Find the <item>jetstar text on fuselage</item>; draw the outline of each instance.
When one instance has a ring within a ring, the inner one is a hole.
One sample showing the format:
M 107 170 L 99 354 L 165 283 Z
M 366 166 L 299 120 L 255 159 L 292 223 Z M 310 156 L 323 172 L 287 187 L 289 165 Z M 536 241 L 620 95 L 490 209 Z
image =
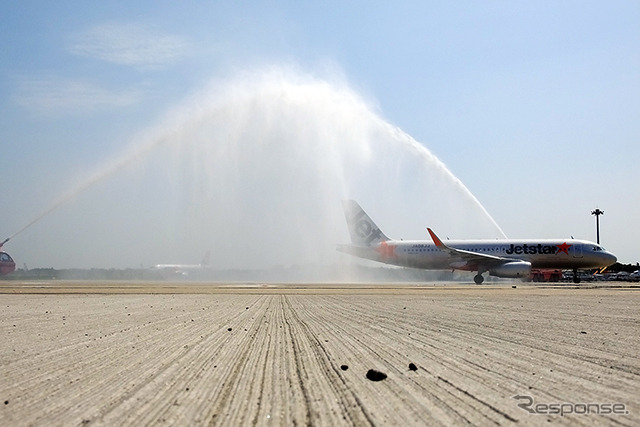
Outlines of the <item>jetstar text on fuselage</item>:
M 505 252 L 510 255 L 513 254 L 527 254 L 531 255 L 536 254 L 555 254 L 559 252 L 564 252 L 568 254 L 568 248 L 572 245 L 568 245 L 564 242 L 563 245 L 545 245 L 541 244 L 533 245 L 529 245 L 525 244 L 521 245 L 517 245 L 511 244 L 509 248 Z

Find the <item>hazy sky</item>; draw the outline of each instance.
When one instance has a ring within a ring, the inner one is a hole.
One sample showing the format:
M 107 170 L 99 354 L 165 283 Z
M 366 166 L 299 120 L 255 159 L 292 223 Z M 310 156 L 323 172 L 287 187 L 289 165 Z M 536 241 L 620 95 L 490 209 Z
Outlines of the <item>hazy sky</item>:
M 595 240 L 595 219 L 589 212 L 598 207 L 606 212 L 601 218 L 601 243 L 623 262 L 640 262 L 640 4 L 636 1 L 601 1 L 312 2 L 286 1 L 222 2 L 152 0 L 132 2 L 4 2 L 0 8 L 0 35 L 4 43 L 0 55 L 0 138 L 1 144 L 0 169 L 4 182 L 0 237 L 11 236 L 69 190 L 158 130 L 185 126 L 178 119 L 214 97 L 216 82 L 232 80 L 241 74 L 282 67 L 316 82 L 326 80 L 360 98 L 372 112 L 428 148 L 467 186 L 509 237 L 570 237 Z M 198 263 L 212 233 L 175 243 L 178 230 L 166 231 L 172 215 L 181 215 L 158 202 L 151 167 L 167 170 L 181 169 L 180 182 L 185 181 L 184 164 L 164 168 L 145 157 L 145 167 L 130 166 L 81 194 L 24 231 L 4 247 L 22 267 L 133 267 L 171 262 Z M 435 199 L 414 207 L 410 184 L 384 190 L 400 194 L 386 212 L 380 212 L 386 201 L 352 188 L 334 196 L 358 198 L 388 235 L 396 214 L 400 223 L 414 217 L 417 226 L 401 230 L 405 238 L 428 238 L 423 228 L 431 224 L 429 210 L 439 208 Z M 304 91 L 314 102 L 333 103 L 337 96 Z M 345 227 L 332 238 L 343 244 L 348 238 Z M 207 217 L 207 212 L 194 209 L 188 215 Z M 227 245 L 241 258 L 242 246 Z M 236 154 L 237 170 L 242 170 L 243 157 Z M 163 246 L 189 247 L 188 253 Z M 193 195 L 177 197 L 187 204 Z M 162 240 L 162 234 L 172 234 L 174 240 Z M 327 157 L 320 145 L 316 156 Z M 269 113 L 260 118 L 271 124 Z M 274 255 L 273 262 L 287 263 Z

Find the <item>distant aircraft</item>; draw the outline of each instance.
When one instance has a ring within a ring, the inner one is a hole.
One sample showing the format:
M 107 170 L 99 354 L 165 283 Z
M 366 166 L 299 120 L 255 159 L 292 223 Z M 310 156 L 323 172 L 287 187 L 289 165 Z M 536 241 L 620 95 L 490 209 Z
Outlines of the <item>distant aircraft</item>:
M 204 270 L 209 268 L 210 255 L 210 251 L 207 251 L 204 256 L 200 264 L 158 264 L 153 267 L 154 270 L 159 270 L 176 275 L 183 276 L 187 276 L 191 272 L 197 271 Z
M 485 240 L 467 240 L 447 241 L 446 245 L 431 229 L 426 228 L 432 240 L 418 240 L 410 241 L 389 239 L 365 212 L 355 200 L 345 200 L 343 206 L 352 244 L 338 246 L 338 250 L 358 257 L 389 264 L 420 269 L 478 271 L 473 280 L 480 285 L 484 280 L 483 273 L 488 272 L 491 277 L 528 279 L 532 268 L 573 269 L 573 282 L 579 283 L 578 269 L 585 269 L 606 267 L 616 262 L 616 257 L 597 244 L 584 240 L 562 239 L 514 240 L 507 239 Z

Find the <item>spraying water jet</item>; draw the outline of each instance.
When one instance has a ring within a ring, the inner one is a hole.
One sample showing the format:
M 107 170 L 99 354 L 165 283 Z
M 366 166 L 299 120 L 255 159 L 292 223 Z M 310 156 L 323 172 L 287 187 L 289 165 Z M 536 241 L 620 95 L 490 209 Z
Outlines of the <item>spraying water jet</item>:
M 347 198 L 358 198 L 384 216 L 402 219 L 390 233 L 410 237 L 423 231 L 426 224 L 467 237 L 498 237 L 504 234 L 469 190 L 427 149 L 401 130 L 384 121 L 362 98 L 342 83 L 333 83 L 291 70 L 277 68 L 215 83 L 169 113 L 158 125 L 132 141 L 132 147 L 120 158 L 107 164 L 86 180 L 58 199 L 41 214 L 11 237 L 26 229 L 105 178 L 120 189 L 117 199 L 96 189 L 90 193 L 82 216 L 74 219 L 87 224 L 83 239 L 104 243 L 113 240 L 127 241 L 127 247 L 110 257 L 111 267 L 129 263 L 134 259 L 148 265 L 171 261 L 165 259 L 168 247 L 175 258 L 197 260 L 205 250 L 210 249 L 214 266 L 225 268 L 256 268 L 341 262 L 334 245 L 347 237 L 340 201 Z M 83 245 L 83 255 L 99 261 L 104 250 L 97 245 Z M 121 170 L 129 173 L 126 185 L 120 182 Z

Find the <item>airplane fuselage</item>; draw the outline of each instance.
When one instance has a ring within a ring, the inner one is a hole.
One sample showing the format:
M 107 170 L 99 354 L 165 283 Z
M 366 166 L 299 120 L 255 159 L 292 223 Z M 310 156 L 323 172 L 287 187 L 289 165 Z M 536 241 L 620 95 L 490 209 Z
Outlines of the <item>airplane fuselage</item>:
M 447 247 L 460 250 L 497 257 L 530 262 L 532 268 L 582 269 L 603 267 L 615 262 L 615 257 L 600 246 L 589 241 L 570 239 L 566 240 L 552 239 L 543 240 L 480 240 L 446 241 Z M 385 263 L 408 267 L 427 269 L 446 269 L 475 270 L 482 267 L 482 262 L 471 261 L 452 255 L 447 251 L 437 247 L 433 242 L 420 240 L 412 241 L 404 241 L 390 240 L 369 248 L 369 259 Z M 359 251 L 362 256 L 363 251 Z

